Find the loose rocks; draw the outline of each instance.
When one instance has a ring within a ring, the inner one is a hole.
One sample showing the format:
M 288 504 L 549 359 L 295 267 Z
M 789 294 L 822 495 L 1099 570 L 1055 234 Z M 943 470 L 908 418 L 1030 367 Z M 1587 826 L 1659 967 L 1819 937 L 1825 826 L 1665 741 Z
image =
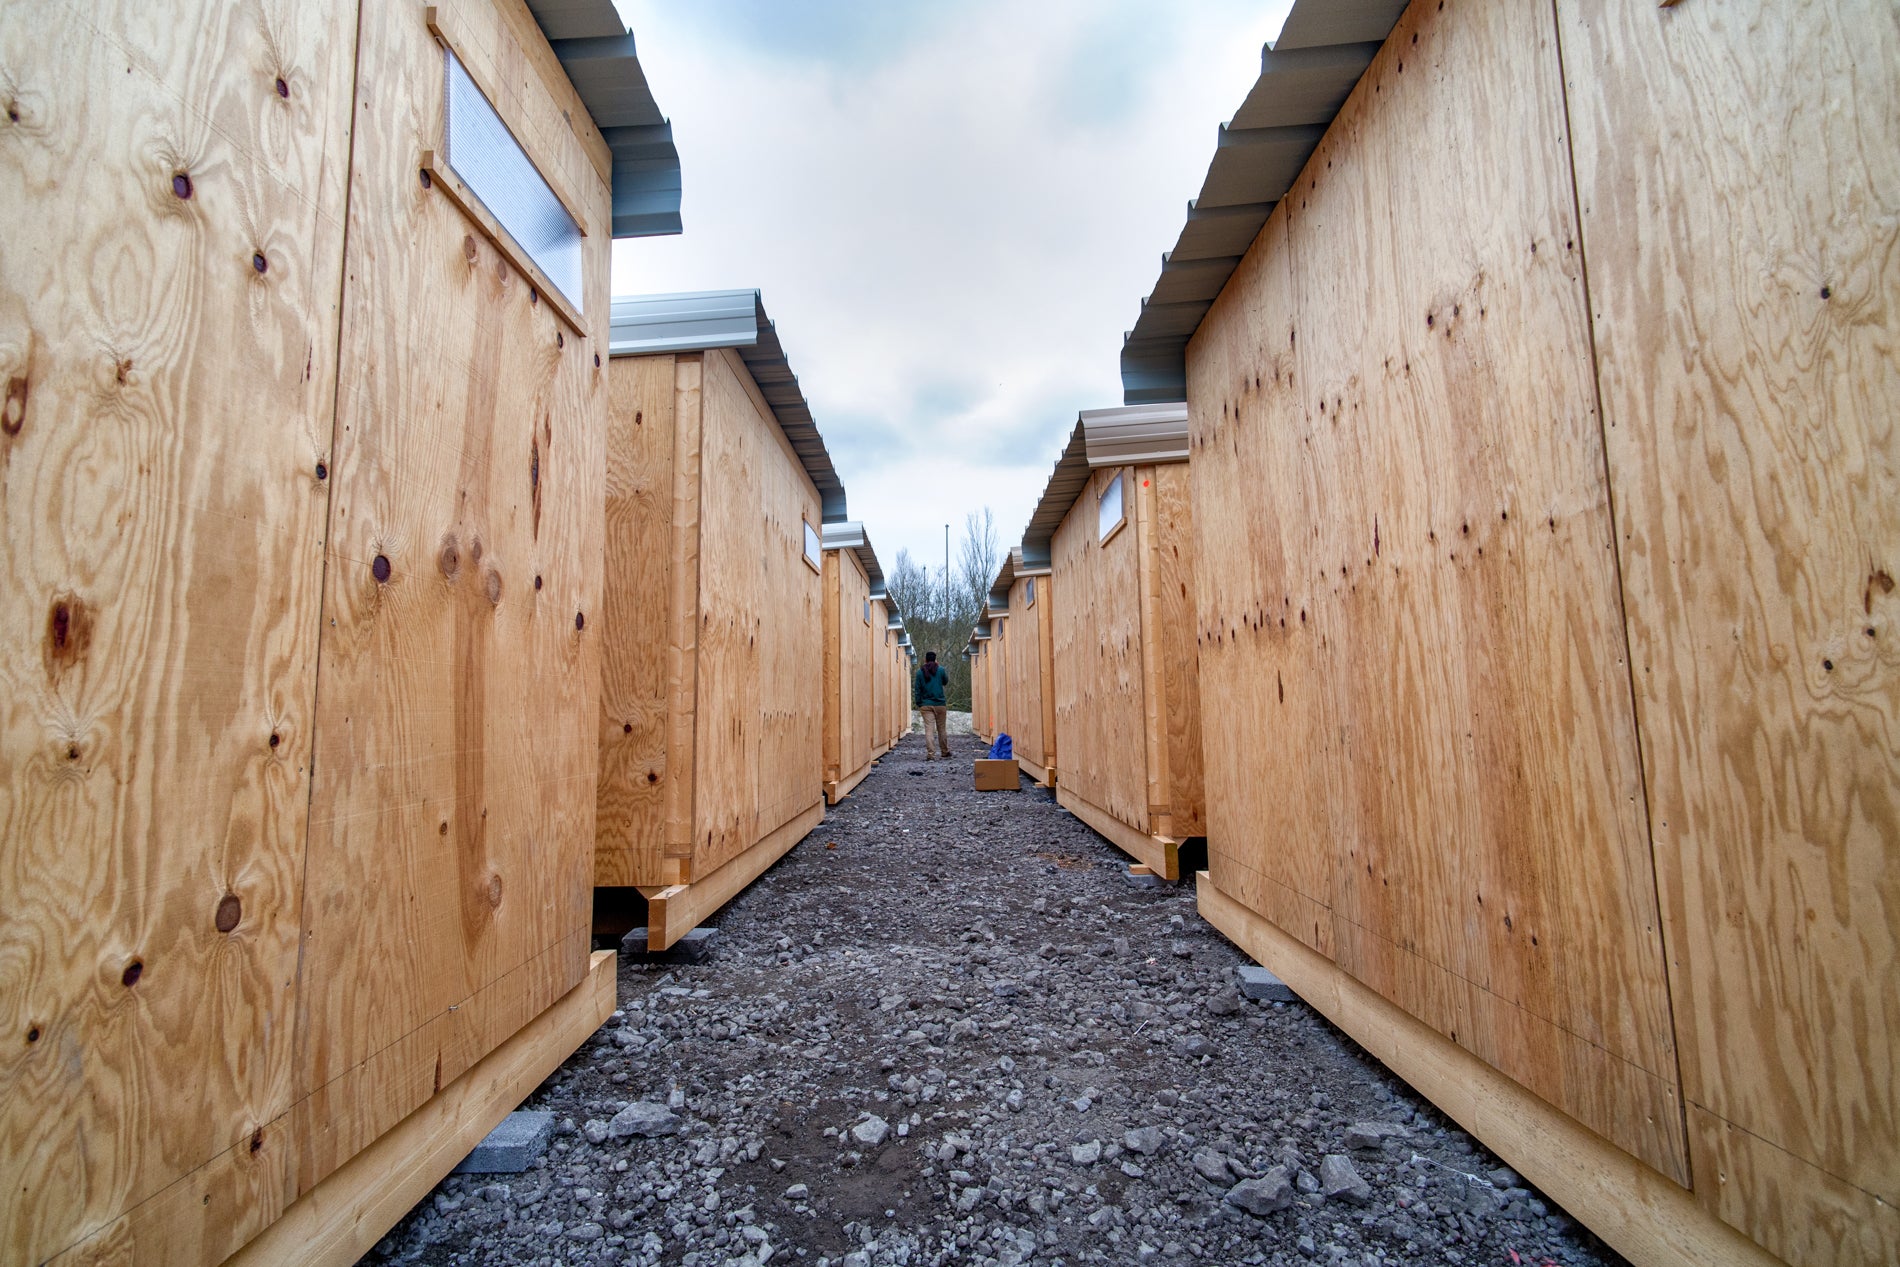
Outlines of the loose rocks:
M 452 1175 L 415 1207 L 368 1260 L 431 1267 L 1041 1267 L 1254 1267 L 1510 1263 L 1611 1267 L 1619 1261 L 1531 1190 L 1487 1176 L 1501 1164 L 1300 1002 L 1234 996 L 1242 954 L 1199 919 L 1191 884 L 1135 888 L 1119 879 L 1127 860 L 1041 791 L 975 794 L 963 762 L 922 764 L 919 736 L 906 738 L 814 832 L 715 917 L 718 948 L 701 962 L 629 955 L 619 964 L 618 1009 L 528 1100 L 551 1124 L 545 1152 L 515 1176 Z

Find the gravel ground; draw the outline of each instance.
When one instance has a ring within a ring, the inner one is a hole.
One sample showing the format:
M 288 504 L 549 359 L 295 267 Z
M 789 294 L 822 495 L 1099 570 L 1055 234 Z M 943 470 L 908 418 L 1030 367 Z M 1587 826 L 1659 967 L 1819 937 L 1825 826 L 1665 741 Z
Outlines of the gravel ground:
M 714 951 L 699 964 L 622 963 L 619 1013 L 530 1098 L 559 1121 L 553 1146 L 533 1170 L 514 1176 L 450 1176 L 363 1261 L 380 1263 L 872 1267 L 915 1264 L 1595 1264 L 1621 1261 L 1304 1005 L 1244 1001 L 1232 987 L 1242 956 L 1196 915 L 1190 887 L 1140 887 L 1125 875 L 1126 859 L 1039 791 L 975 794 L 963 762 L 926 764 L 913 734 L 813 834 L 719 916 Z

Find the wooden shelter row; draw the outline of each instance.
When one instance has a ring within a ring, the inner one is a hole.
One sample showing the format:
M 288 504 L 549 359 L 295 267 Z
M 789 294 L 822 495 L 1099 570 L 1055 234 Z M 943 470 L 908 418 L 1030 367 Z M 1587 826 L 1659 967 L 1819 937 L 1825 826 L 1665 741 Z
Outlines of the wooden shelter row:
M 911 652 L 901 616 L 887 590 L 881 566 L 861 522 L 829 524 L 824 530 L 825 640 L 825 796 L 835 806 L 868 775 L 875 760 L 889 750 L 909 725 L 908 675 Z
M 19 653 L 0 667 L 0 1257 L 16 1262 L 259 1263 L 357 1258 L 615 1008 L 614 956 L 589 945 L 604 587 L 601 532 L 614 382 L 607 360 L 611 239 L 678 228 L 678 162 L 623 25 L 608 0 L 249 6 L 218 0 L 106 0 L 84 5 L 0 6 L 7 122 L 0 126 L 0 386 L 0 570 L 8 579 L 0 624 Z
M 864 775 L 900 732 L 895 705 L 909 643 L 862 525 L 845 519 L 845 495 L 757 291 L 741 290 L 615 300 L 606 518 L 606 594 L 595 876 L 597 933 L 620 933 L 644 918 L 649 949 L 664 949 L 726 904 L 807 834 Z
M 1132 854 L 1194 829 L 1208 841 L 1199 905 L 1211 922 L 1634 1262 L 1872 1264 L 1900 1261 L 1900 743 L 1900 467 L 1894 178 L 1900 146 L 1900 25 L 1885 3 L 1695 5 L 1513 0 L 1297 0 L 1123 355 L 1130 402 L 1186 398 L 1185 465 L 1096 464 L 1084 420 L 971 648 L 981 727 L 1008 730 L 1074 811 Z M 1189 779 L 1205 806 L 1155 790 L 1154 752 L 1173 754 L 1171 664 L 1199 694 Z M 1041 564 L 1040 620 L 1052 622 L 1055 736 L 1037 736 L 1026 582 Z

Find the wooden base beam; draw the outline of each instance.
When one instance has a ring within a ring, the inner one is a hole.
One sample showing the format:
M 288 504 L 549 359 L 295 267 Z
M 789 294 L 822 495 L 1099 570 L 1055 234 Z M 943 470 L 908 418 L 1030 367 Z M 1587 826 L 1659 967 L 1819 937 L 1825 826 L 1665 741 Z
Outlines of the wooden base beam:
M 226 1261 L 226 1267 L 349 1267 L 360 1259 L 498 1124 L 610 1017 L 617 1004 L 617 957 L 612 951 L 595 951 L 584 980 L 534 1020 L 286 1209 L 284 1215 Z
M 825 789 L 826 800 L 829 805 L 835 806 L 851 793 L 871 772 L 871 763 L 867 761 L 858 771 L 839 780 L 827 782 Z
M 1054 767 L 1040 764 L 1020 755 L 1015 757 L 1020 769 L 1039 787 L 1052 787 L 1056 781 L 1056 772 Z
M 1691 1193 L 1602 1138 L 1371 989 L 1332 962 L 1218 889 L 1205 871 L 1197 873 L 1197 904 L 1203 917 L 1244 952 L 1279 977 L 1308 1003 L 1633 1263 L 1703 1267 L 1780 1267 L 1778 1259 L 1707 1211 Z
M 1154 874 L 1170 882 L 1177 882 L 1182 878 L 1179 857 L 1180 841 L 1170 837 L 1150 835 L 1136 830 L 1057 784 L 1056 795 L 1058 803 L 1116 846 L 1150 868 Z
M 650 951 L 666 950 L 741 892 L 825 819 L 825 806 L 821 800 L 718 869 L 692 883 L 667 887 L 648 896 L 648 947 Z

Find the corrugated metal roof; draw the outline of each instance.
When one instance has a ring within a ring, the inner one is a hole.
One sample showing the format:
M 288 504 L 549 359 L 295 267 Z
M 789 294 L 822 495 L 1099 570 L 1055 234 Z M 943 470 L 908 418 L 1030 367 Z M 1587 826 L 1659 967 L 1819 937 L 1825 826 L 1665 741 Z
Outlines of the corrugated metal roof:
M 682 232 L 680 162 L 668 120 L 661 114 L 638 59 L 634 41 L 611 0 L 527 0 L 528 6 L 612 153 L 612 237 L 623 238 L 676 234 Z
M 1188 205 L 1186 222 L 1174 248 L 1162 257 L 1161 275 L 1123 343 L 1121 366 L 1125 404 L 1183 401 L 1186 397 L 1185 347 L 1280 198 L 1285 195 L 1403 11 L 1407 0 L 1296 0 L 1278 37 L 1262 54 L 1262 73 L 1229 124 L 1221 127 L 1200 195 Z
M 884 573 L 861 522 L 856 521 L 823 524 L 822 545 L 825 550 L 849 549 L 854 552 L 865 571 L 870 584 L 869 598 L 876 600 L 887 599 Z
M 848 519 L 844 490 L 757 290 L 737 290 L 620 297 L 613 299 L 609 351 L 612 356 L 647 355 L 733 348 L 742 359 L 821 498 L 823 524 L 841 524 Z
M 1016 570 L 1048 568 L 1051 563 L 1050 544 L 1056 531 L 1088 483 L 1091 470 L 1103 467 L 1142 463 L 1180 462 L 1188 459 L 1187 411 L 1184 403 L 1147 404 L 1079 412 L 1076 425 L 1031 516 L 1015 558 Z

